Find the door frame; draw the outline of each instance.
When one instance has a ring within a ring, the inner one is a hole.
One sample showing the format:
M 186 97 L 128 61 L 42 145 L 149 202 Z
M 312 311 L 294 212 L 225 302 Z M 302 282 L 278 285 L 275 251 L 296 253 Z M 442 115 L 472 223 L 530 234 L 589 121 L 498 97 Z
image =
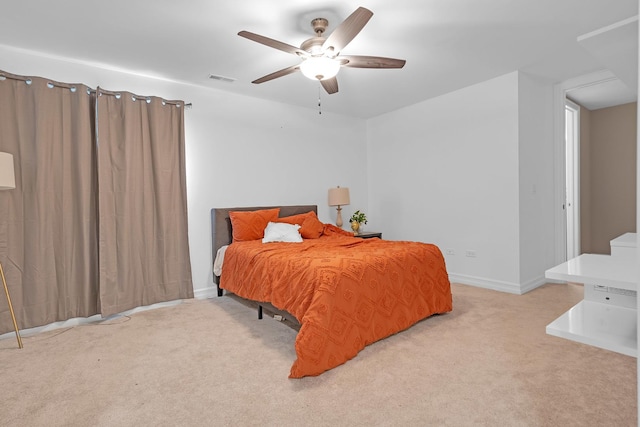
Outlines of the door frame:
M 580 178 L 581 174 L 580 165 L 580 106 L 566 97 L 565 102 L 565 127 L 566 131 L 565 144 L 566 162 L 565 166 L 566 170 L 565 177 L 566 198 L 565 202 L 566 218 L 566 246 L 567 244 L 566 257 L 569 259 L 576 257 L 581 253 L 581 228 Z M 570 127 L 566 119 L 568 114 L 567 110 L 572 110 L 572 124 Z M 570 129 L 572 134 L 567 134 Z
M 555 185 L 554 204 L 555 252 L 554 263 L 557 265 L 567 261 L 567 212 L 564 207 L 566 200 L 566 154 L 565 131 L 565 101 L 571 90 L 596 85 L 618 79 L 610 70 L 601 70 L 596 72 L 569 79 L 554 85 L 554 152 L 554 179 Z

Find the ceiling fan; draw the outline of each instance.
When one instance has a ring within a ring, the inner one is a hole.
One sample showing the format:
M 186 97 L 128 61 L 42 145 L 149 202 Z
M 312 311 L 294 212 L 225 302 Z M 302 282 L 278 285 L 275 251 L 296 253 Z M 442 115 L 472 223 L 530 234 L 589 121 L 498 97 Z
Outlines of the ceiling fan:
M 254 84 L 259 84 L 300 71 L 307 77 L 313 80 L 318 80 L 329 95 L 338 92 L 338 84 L 336 76 L 341 67 L 386 69 L 391 68 L 402 68 L 405 64 L 406 60 L 373 56 L 341 55 L 340 53 L 355 37 L 363 28 L 374 14 L 364 7 L 360 7 L 347 17 L 326 39 L 323 35 L 328 25 L 328 20 L 323 18 L 315 18 L 311 23 L 316 36 L 304 41 L 299 48 L 270 38 L 246 31 L 241 31 L 237 34 L 248 39 L 285 52 L 296 55 L 302 59 L 301 63 L 272 73 L 253 81 Z

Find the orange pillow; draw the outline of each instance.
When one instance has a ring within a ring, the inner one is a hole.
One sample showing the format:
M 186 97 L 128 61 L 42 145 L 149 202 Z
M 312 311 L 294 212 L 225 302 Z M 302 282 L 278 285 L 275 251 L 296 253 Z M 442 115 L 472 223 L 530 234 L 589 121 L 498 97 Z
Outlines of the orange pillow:
M 235 242 L 258 240 L 264 238 L 264 231 L 267 225 L 270 221 L 275 222 L 279 214 L 279 208 L 251 211 L 230 211 L 229 215 L 232 227 L 232 241 Z
M 322 234 L 324 229 L 324 225 L 314 214 L 307 217 L 303 222 L 301 226 L 300 232 L 302 237 L 308 239 L 312 239 L 319 238 Z
M 323 235 L 328 236 L 354 236 L 354 233 L 350 232 L 347 231 L 332 224 L 328 223 L 324 224 L 323 231 Z
M 306 218 L 310 215 L 315 215 L 313 211 L 303 213 L 279 218 L 274 222 L 278 222 L 282 223 L 302 225 L 302 224 Z
M 296 224 L 301 226 L 299 231 L 302 237 L 306 239 L 311 239 L 320 237 L 324 228 L 324 224 L 318 220 L 318 219 L 314 211 L 310 211 L 305 213 L 279 218 L 275 221 L 291 224 Z

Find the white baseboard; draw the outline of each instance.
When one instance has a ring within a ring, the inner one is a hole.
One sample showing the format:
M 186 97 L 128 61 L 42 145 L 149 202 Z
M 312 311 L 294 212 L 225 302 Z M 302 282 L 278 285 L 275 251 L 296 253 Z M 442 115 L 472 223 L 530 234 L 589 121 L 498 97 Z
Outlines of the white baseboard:
M 176 305 L 182 303 L 182 300 L 174 300 L 172 301 L 157 303 L 146 306 L 142 306 L 131 309 L 121 313 L 115 314 L 105 317 L 99 314 L 88 317 L 78 317 L 56 322 L 41 326 L 27 329 L 20 329 L 20 335 L 24 337 L 35 335 L 41 333 L 59 329 L 75 327 L 76 326 L 107 321 L 120 317 L 125 317 L 135 313 L 148 310 Z M 0 335 L 0 339 L 9 339 L 15 336 L 15 332 L 7 332 L 7 333 Z
M 546 283 L 556 282 L 552 280 L 546 280 L 542 277 L 532 280 L 521 285 L 513 283 L 492 280 L 471 276 L 456 274 L 449 274 L 449 280 L 452 282 L 504 292 L 516 294 L 522 294 L 530 291 Z M 58 329 L 71 327 L 96 322 L 100 322 L 146 310 L 174 305 L 181 303 L 181 299 L 142 307 L 138 307 L 127 311 L 104 318 L 100 314 L 84 318 L 74 318 L 20 331 L 21 335 L 27 336 Z M 194 298 L 199 299 L 205 299 L 217 297 L 217 286 L 207 286 L 209 287 L 194 290 Z M 9 339 L 15 336 L 15 332 L 9 332 L 0 335 L 0 339 Z
M 217 287 L 215 286 L 209 286 L 205 288 L 195 289 L 194 290 L 194 298 L 199 299 L 206 299 L 210 298 L 217 297 Z
M 540 276 L 538 277 L 533 279 L 522 284 L 521 285 L 522 294 L 529 292 L 549 282 L 548 281 L 544 276 Z
M 495 280 L 473 276 L 449 273 L 449 278 L 450 282 L 479 287 L 492 290 L 520 295 L 528 292 L 548 282 L 541 275 L 540 277 L 521 284 Z
M 541 286 L 549 281 L 542 276 L 522 284 L 498 281 L 479 277 L 456 274 L 449 274 L 449 279 L 451 282 L 474 286 L 494 290 L 521 295 Z M 217 286 L 209 286 L 205 288 L 194 289 L 194 298 L 199 299 L 205 299 L 217 297 Z

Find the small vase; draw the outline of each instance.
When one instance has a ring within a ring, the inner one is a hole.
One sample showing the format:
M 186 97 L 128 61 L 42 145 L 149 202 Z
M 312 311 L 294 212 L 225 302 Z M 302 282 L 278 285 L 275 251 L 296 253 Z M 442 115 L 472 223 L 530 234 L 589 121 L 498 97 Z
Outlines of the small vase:
M 359 233 L 360 224 L 356 221 L 352 221 L 354 222 L 351 222 L 351 228 L 353 231 L 354 235 L 358 235 Z

